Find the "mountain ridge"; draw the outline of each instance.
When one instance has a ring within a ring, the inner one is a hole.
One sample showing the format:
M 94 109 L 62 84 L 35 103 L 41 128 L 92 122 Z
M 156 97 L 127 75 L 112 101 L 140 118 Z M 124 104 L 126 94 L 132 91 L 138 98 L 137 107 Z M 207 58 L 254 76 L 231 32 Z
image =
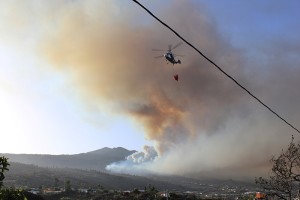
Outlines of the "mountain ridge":
M 122 147 L 118 147 L 114 148 L 105 147 L 100 149 L 95 150 L 84 153 L 74 154 L 62 154 L 58 155 L 44 154 L 22 154 L 0 153 L 0 154 L 8 158 L 10 162 L 14 162 L 34 165 L 42 167 L 49 167 L 68 168 L 81 169 L 86 170 L 86 169 L 90 170 L 105 171 L 105 167 L 111 163 L 121 161 L 126 159 L 126 157 L 136 152 L 135 150 L 128 150 Z

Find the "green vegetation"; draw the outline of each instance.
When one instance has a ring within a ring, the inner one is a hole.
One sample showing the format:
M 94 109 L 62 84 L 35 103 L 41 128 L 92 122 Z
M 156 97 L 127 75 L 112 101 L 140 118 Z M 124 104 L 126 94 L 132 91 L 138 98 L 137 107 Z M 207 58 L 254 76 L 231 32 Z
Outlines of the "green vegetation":
M 20 190 L 16 190 L 12 188 L 4 188 L 0 190 L 0 199 L 3 200 L 27 200 L 27 199 L 23 193 L 24 192 Z
M 3 186 L 3 180 L 5 179 L 4 172 L 9 170 L 8 167 L 10 164 L 8 162 L 8 158 L 7 158 L 3 156 L 4 157 L 0 157 L 0 190 Z
M 13 189 L 14 188 L 4 188 L 3 179 L 4 181 L 5 177 L 4 172 L 9 170 L 8 167 L 10 165 L 8 162 L 8 158 L 4 157 L 0 157 L 0 199 L 3 200 L 27 200 L 27 199 L 23 193 L 22 191 Z
M 71 184 L 70 180 L 66 180 L 65 183 L 65 192 L 70 192 L 71 190 Z
M 59 180 L 56 176 L 54 179 L 54 188 L 58 188 L 59 186 Z

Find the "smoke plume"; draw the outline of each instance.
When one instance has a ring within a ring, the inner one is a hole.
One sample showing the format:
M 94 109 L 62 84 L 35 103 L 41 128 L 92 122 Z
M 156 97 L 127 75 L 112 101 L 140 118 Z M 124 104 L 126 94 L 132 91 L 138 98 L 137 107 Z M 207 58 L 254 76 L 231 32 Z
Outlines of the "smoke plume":
M 107 168 L 117 171 L 143 170 L 155 173 L 211 175 L 229 177 L 243 177 L 257 175 L 265 171 L 270 156 L 280 151 L 289 140 L 291 130 L 282 123 L 199 55 L 190 49 L 187 45 L 183 45 L 174 50 L 175 53 L 184 54 L 181 65 L 171 65 L 166 63 L 164 59 L 153 59 L 160 54 L 150 51 L 154 48 L 167 49 L 168 45 L 180 42 L 175 36 L 155 21 L 150 18 L 129 0 L 123 9 L 111 0 L 96 4 L 103 9 L 96 9 L 84 1 L 73 1 L 57 7 L 52 16 L 56 31 L 46 33 L 42 39 L 40 47 L 41 55 L 50 61 L 55 68 L 71 76 L 74 83 L 86 100 L 94 104 L 105 104 L 111 106 L 116 113 L 130 117 L 143 126 L 146 138 L 155 143 L 155 149 L 146 147 L 144 152 L 136 153 L 128 157 L 126 163 L 115 163 Z M 230 39 L 219 32 L 216 24 L 204 8 L 191 2 L 181 1 L 172 1 L 168 8 L 161 9 L 158 15 L 171 26 L 180 33 L 235 78 L 273 107 L 277 108 L 296 123 L 299 116 L 293 108 L 299 102 L 300 92 L 295 89 L 290 90 L 290 84 L 296 85 L 300 82 L 295 73 L 299 73 L 299 69 L 286 64 L 285 58 L 276 57 L 276 62 L 271 58 L 266 56 L 263 68 L 258 67 L 260 58 L 254 61 L 248 57 L 246 49 L 237 49 L 230 43 Z M 275 45 L 269 49 L 263 49 L 265 55 L 269 55 L 280 48 Z M 179 74 L 179 82 L 173 81 L 173 73 Z M 282 72 L 288 81 L 281 78 Z M 289 70 L 282 71 L 282 66 Z M 289 51 L 295 53 L 295 48 Z M 288 100 L 293 95 L 294 100 Z M 262 73 L 265 69 L 269 73 Z M 275 52 L 284 54 L 287 52 Z M 290 102 L 289 106 L 284 104 Z
M 106 167 L 107 170 L 116 172 L 121 173 L 126 173 L 141 174 L 143 175 L 147 173 L 156 173 L 153 171 L 151 171 L 150 167 L 157 158 L 158 160 L 158 155 L 156 149 L 155 151 L 154 147 L 148 146 L 144 146 L 143 151 L 141 152 L 136 152 L 126 158 L 126 160 L 111 164 Z

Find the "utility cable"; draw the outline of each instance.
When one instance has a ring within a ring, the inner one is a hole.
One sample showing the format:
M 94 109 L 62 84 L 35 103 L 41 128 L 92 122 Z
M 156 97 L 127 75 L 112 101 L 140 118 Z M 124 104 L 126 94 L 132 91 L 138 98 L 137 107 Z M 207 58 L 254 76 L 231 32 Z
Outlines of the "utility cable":
M 225 75 L 229 78 L 241 88 L 245 91 L 271 112 L 277 116 L 280 119 L 292 128 L 299 133 L 300 133 L 300 131 L 290 123 L 278 114 L 272 109 L 264 103 L 257 97 L 253 94 L 236 80 L 231 76 L 228 74 L 220 67 L 210 59 L 206 56 L 199 50 L 186 40 L 174 30 L 172 28 L 162 21 L 151 12 L 149 10 L 136 0 L 131 0 L 134 2 L 144 9 L 147 12 L 154 18 L 171 31 L 188 45 L 194 49 L 196 51 L 209 62 L 219 70 Z

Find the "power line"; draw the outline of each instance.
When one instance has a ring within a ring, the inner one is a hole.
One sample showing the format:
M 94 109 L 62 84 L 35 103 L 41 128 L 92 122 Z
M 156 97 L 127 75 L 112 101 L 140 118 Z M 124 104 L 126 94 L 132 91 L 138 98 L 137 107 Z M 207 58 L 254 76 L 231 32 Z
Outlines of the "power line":
M 251 96 L 255 99 L 266 108 L 274 114 L 280 119 L 288 125 L 299 133 L 300 133 L 300 131 L 290 123 L 278 114 L 268 106 L 264 103 L 257 97 L 253 94 L 236 80 L 231 76 L 228 74 L 220 67 L 210 59 L 206 56 L 199 50 L 186 40 L 174 30 L 172 28 L 162 21 L 151 12 L 145 7 L 136 0 L 134 0 L 132 1 L 136 3 L 141 7 L 159 22 L 170 30 L 177 36 L 182 40 L 196 51 L 209 62 L 219 70 L 225 75 L 229 78 L 241 88 L 245 91 Z

